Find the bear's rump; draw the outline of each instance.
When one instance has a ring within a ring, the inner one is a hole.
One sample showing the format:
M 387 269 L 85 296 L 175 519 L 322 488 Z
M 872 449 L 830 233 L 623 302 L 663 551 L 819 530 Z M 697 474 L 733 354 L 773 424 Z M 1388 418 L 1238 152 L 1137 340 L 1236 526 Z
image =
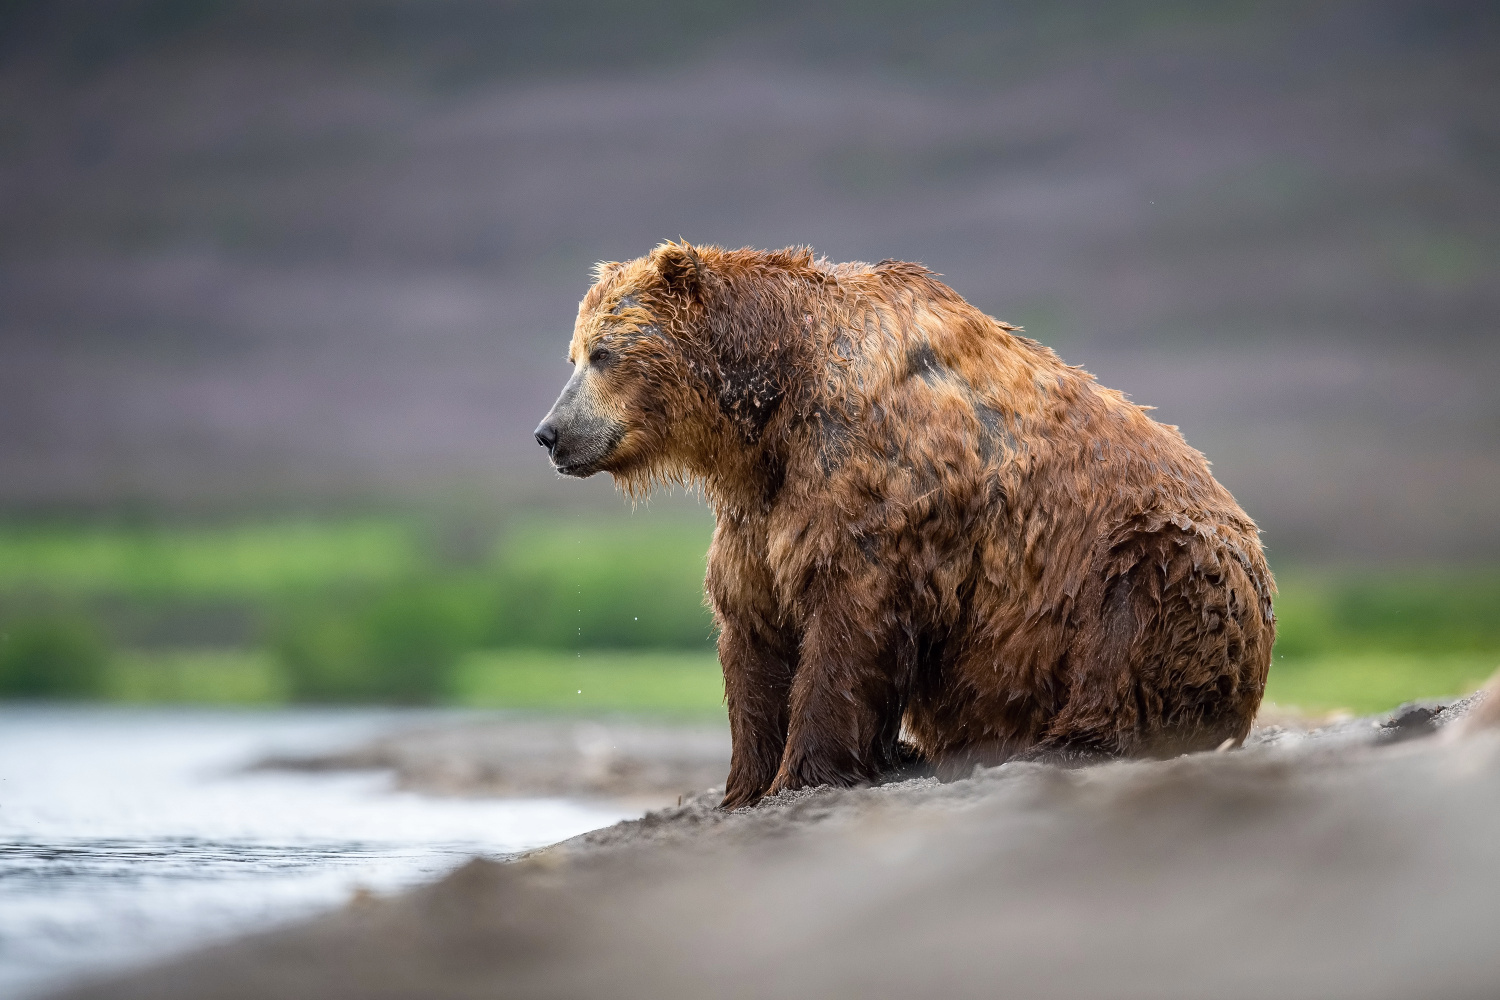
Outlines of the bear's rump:
M 1214 539 L 1169 528 L 1112 550 L 1109 571 L 1097 565 L 1065 616 L 1036 617 L 999 632 L 978 612 L 946 644 L 944 662 L 927 664 L 907 713 L 907 731 L 944 773 L 964 773 L 976 763 L 992 764 L 1018 756 L 1163 755 L 1212 748 L 1247 734 L 1263 692 L 1274 634 L 1266 609 L 1265 576 Z

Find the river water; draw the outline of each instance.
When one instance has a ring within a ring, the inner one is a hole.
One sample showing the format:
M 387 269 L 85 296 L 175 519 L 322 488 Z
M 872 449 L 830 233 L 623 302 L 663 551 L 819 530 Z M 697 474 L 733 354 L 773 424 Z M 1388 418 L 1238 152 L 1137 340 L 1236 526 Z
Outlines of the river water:
M 389 776 L 378 773 L 306 773 L 247 770 L 245 766 L 270 753 L 304 753 L 358 742 L 385 731 L 435 719 L 432 712 L 305 710 L 230 711 L 0 705 L 0 997 L 26 997 L 83 978 L 146 962 L 191 947 L 341 905 L 359 890 L 384 892 L 437 877 L 475 855 L 498 857 L 541 846 L 638 814 L 610 806 L 557 799 L 467 800 L 430 798 L 391 790 Z

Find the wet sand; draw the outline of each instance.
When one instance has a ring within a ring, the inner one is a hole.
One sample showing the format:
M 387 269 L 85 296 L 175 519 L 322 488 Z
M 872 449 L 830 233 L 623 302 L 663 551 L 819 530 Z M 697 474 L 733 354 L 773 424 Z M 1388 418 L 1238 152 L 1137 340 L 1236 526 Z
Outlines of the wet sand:
M 718 810 L 713 792 L 507 863 L 474 861 L 435 885 L 388 898 L 362 897 L 328 916 L 66 994 L 74 998 L 163 998 L 794 997 L 1490 997 L 1500 992 L 1500 735 L 1480 725 L 1457 737 L 1473 698 L 1304 730 L 1264 726 L 1238 751 L 1071 769 L 1016 762 L 945 785 L 924 777 L 870 788 L 793 792 L 731 815 Z
M 723 782 L 729 766 L 731 745 L 727 725 L 669 723 L 629 719 L 516 716 L 420 728 L 395 733 L 343 752 L 267 759 L 260 767 L 308 770 L 349 770 L 376 769 L 392 771 L 398 788 L 436 795 L 485 796 L 559 796 L 639 803 L 642 808 L 659 808 Z

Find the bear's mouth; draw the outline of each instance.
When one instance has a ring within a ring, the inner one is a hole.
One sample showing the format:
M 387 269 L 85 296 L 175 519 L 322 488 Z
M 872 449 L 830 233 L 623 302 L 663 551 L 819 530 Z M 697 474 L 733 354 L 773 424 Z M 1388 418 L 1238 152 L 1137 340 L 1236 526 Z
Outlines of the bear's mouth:
M 625 435 L 625 428 L 617 423 L 607 427 L 602 435 L 597 433 L 565 450 L 560 449 L 551 455 L 553 469 L 561 475 L 577 478 L 586 478 L 604 470 L 609 460 L 617 451 Z M 581 450 L 586 453 L 578 454 Z
M 600 471 L 598 461 L 585 461 L 583 462 L 561 463 L 554 463 L 554 470 L 561 475 L 577 478 L 586 478 Z

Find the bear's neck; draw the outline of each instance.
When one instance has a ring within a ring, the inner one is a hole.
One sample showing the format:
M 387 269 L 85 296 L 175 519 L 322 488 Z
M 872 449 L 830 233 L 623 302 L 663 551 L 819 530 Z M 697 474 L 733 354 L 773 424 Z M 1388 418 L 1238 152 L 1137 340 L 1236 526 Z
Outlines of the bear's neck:
M 818 407 L 811 395 L 826 362 L 828 309 L 828 290 L 810 287 L 801 281 L 787 281 L 769 295 L 763 286 L 753 295 L 727 288 L 722 302 L 715 303 L 702 347 L 713 373 L 707 384 L 708 419 L 689 461 L 691 477 L 701 483 L 716 509 L 748 513 L 768 509 L 782 489 L 792 455 L 794 432 Z
M 729 394 L 717 393 L 713 415 L 698 439 L 688 466 L 690 478 L 700 483 L 715 510 L 747 514 L 768 510 L 782 490 L 794 445 L 790 430 L 797 425 L 802 401 L 782 387 L 769 384 L 763 375 L 750 374 L 743 382 L 728 382 Z
M 763 447 L 744 448 L 743 444 L 729 440 L 719 449 L 714 461 L 695 471 L 694 478 L 700 482 L 711 505 L 717 512 L 732 512 L 738 516 L 767 512 L 775 502 L 785 482 L 787 465 L 784 455 L 777 448 Z

